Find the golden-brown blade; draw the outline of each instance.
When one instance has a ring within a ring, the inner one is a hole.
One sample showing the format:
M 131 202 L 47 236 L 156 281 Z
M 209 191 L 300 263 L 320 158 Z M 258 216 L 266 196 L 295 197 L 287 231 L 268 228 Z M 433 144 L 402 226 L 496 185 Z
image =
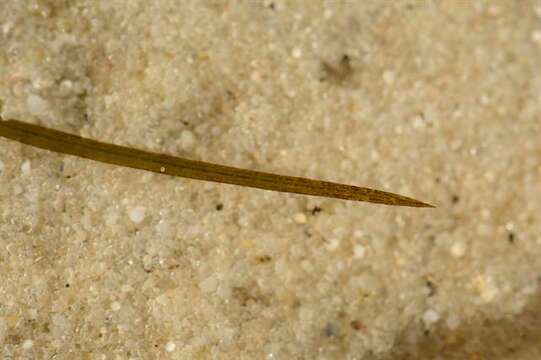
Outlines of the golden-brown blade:
M 237 185 L 276 191 L 368 202 L 391 205 L 418 207 L 433 207 L 433 206 L 408 197 L 373 189 L 305 178 L 281 175 L 226 166 L 181 158 L 97 141 L 48 128 L 15 120 L 4 120 L 0 119 L 0 136 L 25 144 L 60 153 L 72 155 L 105 163 L 150 171 L 175 176 Z

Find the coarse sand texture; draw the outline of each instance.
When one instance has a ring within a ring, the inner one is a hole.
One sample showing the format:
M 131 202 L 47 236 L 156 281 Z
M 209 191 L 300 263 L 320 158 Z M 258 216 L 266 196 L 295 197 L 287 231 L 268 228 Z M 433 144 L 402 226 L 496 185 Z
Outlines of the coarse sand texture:
M 114 145 L 232 167 L 354 185 L 400 194 L 433 204 L 436 208 L 398 207 L 270 191 L 169 176 L 168 169 L 154 173 L 48 151 L 0 137 L 0 359 L 138 359 L 541 359 L 541 2 L 537 0 L 410 1 L 290 0 L 0 0 L 0 117 Z M 15 122 L 1 122 L 2 131 Z

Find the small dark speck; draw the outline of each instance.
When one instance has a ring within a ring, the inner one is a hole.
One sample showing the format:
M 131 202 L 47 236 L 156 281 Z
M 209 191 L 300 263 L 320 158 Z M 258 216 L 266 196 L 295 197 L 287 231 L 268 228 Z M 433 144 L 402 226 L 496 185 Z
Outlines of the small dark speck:
M 429 291 L 428 296 L 430 297 L 434 295 L 435 295 L 436 291 L 436 287 L 434 283 L 432 281 L 428 280 L 426 281 L 426 285 Z
M 70 286 L 69 282 L 68 284 L 67 282 L 65 285 L 66 288 L 69 288 Z
M 217 211 L 221 211 L 223 209 L 224 205 L 221 203 L 220 203 L 216 205 L 216 209 Z
M 310 231 L 306 230 L 305 229 L 304 234 L 307 235 L 305 236 L 309 238 L 312 237 L 312 233 Z
M 430 330 L 426 329 L 428 330 L 424 330 L 424 336 L 427 336 L 427 338 L 430 334 Z
M 323 335 L 327 337 L 332 337 L 337 335 L 336 330 L 333 324 L 329 323 L 328 323 L 323 330 Z
M 460 200 L 459 196 L 457 195 L 453 195 L 451 199 L 451 200 L 453 204 L 457 204 Z
M 273 259 L 268 255 L 261 255 L 256 257 L 256 261 L 259 263 L 265 263 L 270 261 Z
M 315 215 L 323 210 L 321 207 L 317 206 L 315 206 L 312 210 L 311 212 L 313 216 L 314 215 Z
M 508 239 L 509 243 L 513 244 L 515 241 L 515 234 L 513 232 L 509 232 L 508 235 Z
M 350 324 L 353 329 L 357 331 L 361 331 L 363 328 L 363 324 L 358 320 L 352 320 Z
M 336 66 L 331 65 L 325 62 L 322 62 L 323 69 L 324 75 L 319 81 L 331 80 L 335 83 L 343 83 L 347 79 L 351 77 L 354 71 L 351 65 L 351 58 L 347 54 L 343 54 L 342 58 Z
M 275 10 L 275 4 L 274 3 L 270 3 L 269 6 L 269 7 L 271 10 Z

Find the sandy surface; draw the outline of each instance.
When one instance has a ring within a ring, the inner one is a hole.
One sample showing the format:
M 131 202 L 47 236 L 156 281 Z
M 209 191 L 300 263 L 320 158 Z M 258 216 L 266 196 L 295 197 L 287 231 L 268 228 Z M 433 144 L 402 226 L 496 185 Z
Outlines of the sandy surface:
M 437 209 L 408 209 L 283 194 L 174 178 L 125 169 L 43 151 L 0 139 L 0 353 L 1 359 L 436 359 L 537 359 L 541 357 L 541 49 L 541 3 L 537 1 L 236 1 L 4 0 L 0 2 L 0 103 L 2 116 L 40 124 L 105 141 L 235 166 L 348 183 L 401 193 L 438 205 Z

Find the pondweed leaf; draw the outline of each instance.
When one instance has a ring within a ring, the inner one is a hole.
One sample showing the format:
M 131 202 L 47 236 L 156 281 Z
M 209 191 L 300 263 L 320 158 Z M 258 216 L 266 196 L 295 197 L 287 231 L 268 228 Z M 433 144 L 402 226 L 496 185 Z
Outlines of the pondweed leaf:
M 289 176 L 238 168 L 182 158 L 97 141 L 52 129 L 15 120 L 4 120 L 0 119 L 0 136 L 25 144 L 47 150 L 93 160 L 95 161 L 180 177 L 231 184 L 267 190 L 367 202 L 399 206 L 422 207 L 433 207 L 433 206 L 405 196 L 373 189 L 299 177 Z

